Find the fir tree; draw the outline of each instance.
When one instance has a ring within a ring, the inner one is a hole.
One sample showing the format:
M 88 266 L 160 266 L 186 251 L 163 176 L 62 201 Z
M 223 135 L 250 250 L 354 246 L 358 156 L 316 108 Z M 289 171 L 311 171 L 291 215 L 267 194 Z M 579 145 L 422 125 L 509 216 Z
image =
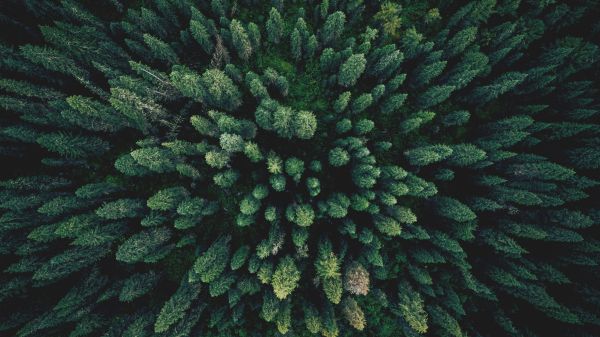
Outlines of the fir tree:
M 366 60 L 363 54 L 355 54 L 351 56 L 341 65 L 339 74 L 338 79 L 339 84 L 345 87 L 350 87 L 355 85 L 358 79 L 364 71 L 366 66 Z
M 248 35 L 246 31 L 239 21 L 235 19 L 231 21 L 230 28 L 232 41 L 240 58 L 244 60 L 248 60 L 252 53 L 252 45 Z
M 269 18 L 266 23 L 266 27 L 267 37 L 268 41 L 272 43 L 278 43 L 282 37 L 283 33 L 284 26 L 283 20 L 278 10 L 273 7 L 269 13 Z
M 273 274 L 271 282 L 273 289 L 275 294 L 278 299 L 284 299 L 288 297 L 294 290 L 298 285 L 300 278 L 300 273 L 297 268 L 292 258 L 287 256 L 280 260 Z

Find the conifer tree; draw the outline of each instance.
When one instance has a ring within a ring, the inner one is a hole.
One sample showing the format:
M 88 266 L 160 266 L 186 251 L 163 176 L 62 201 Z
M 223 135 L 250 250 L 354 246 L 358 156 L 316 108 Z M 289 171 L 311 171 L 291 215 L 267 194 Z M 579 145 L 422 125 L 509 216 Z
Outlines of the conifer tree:
M 266 23 L 266 27 L 267 37 L 268 41 L 275 44 L 279 42 L 282 37 L 283 33 L 283 20 L 281 17 L 281 15 L 277 9 L 273 7 L 269 13 L 269 18 Z
M 231 33 L 232 41 L 235 47 L 240 58 L 244 60 L 248 60 L 252 53 L 252 45 L 248 35 L 246 31 L 239 21 L 235 19 L 231 21 L 230 28 Z
M 322 40 L 325 45 L 329 45 L 341 36 L 346 20 L 346 15 L 340 11 L 336 11 L 328 16 L 323 26 L 322 35 Z
M 363 72 L 365 68 L 366 64 L 366 60 L 363 54 L 355 54 L 351 56 L 341 65 L 339 74 L 338 79 L 339 84 L 345 87 L 349 87 L 354 86 L 356 82 Z
M 273 274 L 271 282 L 273 289 L 275 294 L 278 299 L 284 299 L 288 297 L 294 290 L 298 285 L 300 278 L 300 273 L 297 268 L 292 258 L 287 256 L 280 260 Z

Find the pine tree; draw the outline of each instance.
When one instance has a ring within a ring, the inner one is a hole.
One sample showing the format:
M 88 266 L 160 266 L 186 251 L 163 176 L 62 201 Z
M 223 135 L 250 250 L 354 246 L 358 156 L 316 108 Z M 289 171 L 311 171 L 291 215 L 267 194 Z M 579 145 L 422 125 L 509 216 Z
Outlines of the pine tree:
M 329 152 L 329 163 L 333 166 L 337 167 L 342 166 L 348 163 L 350 159 L 350 157 L 347 151 L 341 148 L 337 147 L 336 147 Z
M 177 54 L 168 44 L 153 36 L 149 34 L 144 34 L 143 37 L 144 41 L 149 48 L 154 58 L 159 60 L 164 61 L 169 64 L 175 64 L 179 62 Z
M 465 205 L 459 201 L 453 198 L 447 197 L 437 197 L 435 202 L 436 202 L 437 211 L 443 216 L 448 218 L 459 222 L 470 221 L 476 219 L 476 215 Z
M 174 165 L 171 153 L 167 150 L 162 148 L 156 147 L 149 147 L 145 148 L 142 148 L 135 150 L 130 153 L 131 157 L 140 165 L 149 169 L 154 172 L 161 173 L 172 171 L 174 169 Z
M 394 112 L 401 107 L 406 99 L 407 95 L 408 94 L 397 94 L 390 96 L 380 105 L 380 109 L 381 113 L 386 114 L 388 114 Z
M 80 126 L 93 131 L 116 131 L 121 129 L 129 124 L 115 113 L 110 107 L 103 104 L 90 98 L 81 96 L 71 96 L 66 99 L 66 101 L 73 110 L 66 110 L 60 113 L 72 122 Z
M 36 140 L 38 144 L 50 151 L 72 158 L 83 158 L 89 156 L 101 154 L 109 150 L 109 144 L 105 141 L 97 137 L 89 136 L 81 136 L 64 133 L 49 133 L 39 136 Z
M 241 104 L 241 94 L 231 79 L 223 72 L 217 69 L 209 69 L 204 72 L 200 80 L 200 85 L 204 88 L 203 93 L 204 101 L 210 106 L 212 106 L 229 111 L 237 109 Z
M 210 166 L 216 168 L 222 168 L 228 165 L 230 159 L 229 155 L 225 152 L 221 151 L 210 151 L 206 153 L 205 158 L 206 163 Z
M 350 325 L 357 330 L 361 331 L 365 329 L 366 323 L 365 316 L 362 310 L 354 299 L 348 296 L 342 303 L 343 309 L 342 309 L 344 316 Z
M 161 333 L 166 331 L 177 322 L 184 318 L 186 312 L 191 307 L 193 299 L 197 298 L 200 292 L 200 286 L 195 284 L 189 283 L 184 278 L 179 287 L 171 297 L 165 302 L 158 315 L 154 325 L 154 331 L 157 333 Z
M 388 36 L 395 38 L 399 35 L 398 31 L 402 24 L 402 20 L 399 15 L 402 7 L 398 4 L 391 2 L 386 2 L 381 5 L 381 9 L 375 14 L 374 19 L 380 22 L 383 27 L 383 33 Z
M 428 64 L 419 66 L 415 71 L 417 72 L 412 82 L 415 87 L 420 87 L 428 84 L 432 80 L 440 75 L 445 68 L 448 61 L 437 61 Z
M 426 146 L 420 147 L 406 151 L 405 154 L 412 165 L 423 166 L 431 164 L 442 160 L 449 157 L 453 152 L 452 148 L 448 146 L 444 145 L 430 145 Z
M 269 13 L 269 18 L 266 23 L 267 39 L 270 43 L 278 44 L 283 35 L 283 24 L 284 26 L 283 20 L 279 12 L 276 8 L 272 7 Z
M 115 256 L 118 261 L 122 261 L 128 263 L 133 263 L 143 261 L 157 251 L 164 244 L 170 239 L 172 234 L 171 231 L 162 227 L 160 228 L 154 228 L 140 232 L 131 236 L 123 243 L 119 246 Z
M 445 85 L 443 86 L 435 86 L 431 87 L 420 95 L 418 100 L 419 102 L 419 106 L 423 109 L 431 107 L 443 102 L 450 97 L 450 96 L 455 89 L 455 86 Z
M 486 158 L 486 152 L 471 144 L 457 144 L 452 146 L 452 154 L 447 160 L 449 164 L 457 166 L 469 166 L 474 164 Z
M 482 104 L 494 99 L 512 89 L 524 80 L 528 75 L 516 72 L 510 72 L 502 75 L 491 84 L 486 86 L 479 87 L 474 90 L 471 95 L 470 100 L 479 104 Z
M 350 101 L 351 93 L 347 91 L 339 95 L 339 96 L 336 100 L 333 105 L 333 108 L 336 113 L 340 113 L 344 111 L 348 105 L 349 101 Z
M 321 37 L 324 45 L 330 45 L 341 36 L 346 20 L 346 15 L 340 11 L 336 11 L 328 16 L 323 26 L 322 31 L 322 35 Z
M 232 41 L 236 49 L 238 54 L 241 59 L 247 61 L 252 53 L 252 45 L 249 37 L 246 31 L 242 25 L 239 21 L 235 19 L 231 21 L 230 28 Z
M 275 270 L 272 277 L 271 283 L 275 294 L 278 299 L 284 299 L 288 297 L 297 287 L 300 279 L 300 273 L 291 257 L 287 256 L 279 260 Z
M 317 119 L 315 115 L 309 111 L 301 110 L 296 113 L 293 120 L 292 124 L 295 130 L 296 137 L 303 139 L 309 139 L 313 137 L 316 131 L 317 127 Z
M 184 188 L 178 186 L 160 190 L 155 194 L 147 200 L 147 206 L 152 210 L 166 211 L 175 209 L 184 198 L 188 196 L 189 192 Z
M 225 152 L 230 153 L 239 152 L 243 151 L 244 147 L 244 142 L 241 136 L 234 134 L 224 133 L 220 135 L 219 142 L 221 147 Z
M 219 276 L 225 269 L 229 260 L 229 245 L 230 237 L 221 237 L 213 242 L 209 248 L 198 257 L 194 263 L 192 271 L 190 274 L 190 282 L 199 280 L 205 283 L 210 283 L 217 279 Z
M 449 58 L 457 55 L 465 50 L 469 44 L 470 44 L 475 40 L 478 29 L 474 26 L 465 28 L 458 32 L 447 42 L 447 46 L 444 51 L 444 57 Z
M 158 280 L 158 275 L 151 271 L 147 273 L 139 273 L 132 276 L 126 279 L 121 290 L 119 294 L 119 301 L 129 302 L 149 292 L 156 284 Z
M 428 316 L 424 306 L 424 302 L 418 293 L 414 292 L 408 284 L 403 287 L 401 285 L 398 295 L 400 300 L 399 302 L 397 311 L 414 331 L 421 334 L 428 332 Z
M 212 41 L 211 36 L 209 32 L 205 26 L 200 22 L 192 19 L 190 22 L 190 26 L 189 28 L 192 36 L 201 47 L 206 54 L 211 54 L 214 49 L 214 44 Z
M 364 71 L 366 66 L 366 59 L 364 54 L 355 54 L 351 56 L 341 65 L 339 74 L 338 79 L 339 84 L 345 87 L 350 87 L 355 85 L 358 79 Z
M 302 41 L 299 30 L 295 27 L 290 36 L 290 44 L 292 54 L 295 60 L 297 61 L 301 59 L 303 55 L 302 54 Z
M 327 298 L 331 303 L 335 304 L 339 304 L 341 300 L 343 291 L 342 282 L 340 277 L 334 277 L 330 278 L 325 278 L 323 281 L 323 290 Z
M 104 204 L 96 210 L 96 214 L 101 217 L 107 219 L 112 220 L 126 218 L 132 218 L 140 215 L 143 205 L 142 201 L 137 199 L 119 199 Z

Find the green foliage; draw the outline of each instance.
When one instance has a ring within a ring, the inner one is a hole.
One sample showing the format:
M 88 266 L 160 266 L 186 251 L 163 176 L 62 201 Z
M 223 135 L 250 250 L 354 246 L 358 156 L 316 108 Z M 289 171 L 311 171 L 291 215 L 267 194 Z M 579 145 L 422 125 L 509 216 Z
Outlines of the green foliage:
M 69 158 L 82 158 L 102 154 L 109 149 L 109 144 L 100 138 L 91 136 L 80 136 L 60 132 L 62 133 L 50 133 L 39 136 L 36 140 L 42 147 L 52 152 L 54 152 Z
M 337 147 L 329 151 L 329 162 L 332 166 L 337 167 L 342 166 L 348 163 L 350 159 L 350 157 L 347 151 L 341 148 Z
M 184 95 L 195 99 L 212 107 L 222 109 L 229 111 L 237 109 L 241 104 L 241 94 L 238 88 L 228 76 L 222 71 L 218 69 L 208 69 L 200 76 L 185 66 L 177 65 L 174 66 L 170 75 L 171 81 L 176 88 Z
M 435 86 L 431 87 L 426 91 L 422 93 L 419 97 L 419 104 L 421 108 L 428 108 L 439 104 L 446 100 L 452 93 L 455 89 L 455 86 L 449 85 L 444 85 L 442 86 Z
M 223 133 L 220 137 L 220 145 L 223 150 L 229 153 L 238 152 L 242 151 L 244 148 L 244 142 L 241 136 L 235 134 Z
M 316 131 L 317 127 L 317 120 L 315 116 L 312 112 L 300 110 L 296 115 L 292 122 L 292 126 L 295 130 L 296 136 L 301 139 L 308 139 L 312 138 Z
M 190 274 L 190 282 L 199 280 L 205 283 L 211 283 L 224 271 L 229 261 L 229 237 L 223 237 L 214 241 L 208 249 L 199 256 L 194 263 L 192 271 Z
M 171 231 L 165 228 L 154 228 L 142 231 L 129 237 L 128 239 L 119 246 L 115 256 L 118 261 L 122 261 L 128 263 L 135 263 L 150 258 L 171 238 Z
M 157 147 L 149 147 L 147 148 L 142 148 L 135 150 L 130 153 L 131 157 L 140 165 L 147 168 L 152 171 L 159 173 L 162 173 L 174 170 L 174 164 L 171 158 L 169 151 L 165 149 Z
M 170 64 L 175 64 L 179 62 L 177 55 L 173 50 L 168 44 L 153 36 L 149 34 L 144 34 L 143 37 L 144 41 L 149 48 L 153 57 L 159 60 L 164 61 Z
M 286 216 L 288 220 L 302 227 L 307 227 L 313 224 L 315 216 L 314 211 L 309 204 L 303 204 L 301 205 L 290 205 L 286 210 Z
M 315 268 L 318 276 L 323 279 L 332 278 L 338 278 L 341 276 L 340 269 L 340 263 L 339 259 L 331 250 L 331 244 L 321 244 L 319 247 L 319 256 L 315 262 Z
M 189 194 L 186 189 L 182 187 L 173 187 L 171 188 L 163 189 L 159 191 L 154 195 L 147 200 L 147 206 L 152 210 L 166 211 L 175 209 L 180 202 Z
M 416 148 L 406 151 L 405 154 L 412 165 L 421 166 L 425 166 L 442 160 L 449 157 L 453 152 L 452 148 L 448 146 L 444 145 L 430 145 Z
M 300 279 L 300 273 L 291 257 L 287 256 L 279 261 L 271 279 L 271 282 L 275 296 L 279 299 L 284 299 L 288 297 L 297 287 Z
M 352 297 L 348 297 L 343 300 L 342 306 L 342 311 L 345 318 L 351 326 L 357 330 L 361 331 L 365 329 L 366 321 L 365 316 L 362 310 L 359 306 L 357 302 Z
M 246 31 L 242 25 L 239 21 L 235 19 L 231 21 L 230 28 L 232 41 L 240 58 L 244 60 L 248 60 L 252 53 L 252 47 L 250 39 Z
M 96 210 L 96 214 L 101 217 L 106 219 L 113 220 L 125 218 L 132 218 L 137 216 L 141 213 L 143 205 L 142 201 L 137 199 L 119 199 L 104 204 Z
M 328 16 L 323 26 L 322 35 L 322 40 L 325 45 L 330 44 L 336 40 L 340 37 L 343 31 L 346 19 L 346 15 L 340 11 L 336 11 Z
M 423 334 L 427 332 L 428 328 L 428 317 L 427 313 L 424 309 L 424 304 L 422 299 L 419 294 L 409 287 L 411 286 L 401 287 L 398 295 L 399 297 L 399 302 L 397 308 L 393 311 L 401 316 L 403 320 L 407 322 L 411 329 L 418 333 Z
M 0 284 L 1 334 L 13 336 L 327 336 L 596 336 L 598 303 L 598 184 L 598 72 L 600 60 L 595 1 L 342 1 L 88 1 L 9 1 L 0 14 L 0 102 L 0 154 L 3 164 L 0 185 Z
M 402 20 L 399 15 L 402 8 L 402 6 L 396 3 L 390 1 L 386 1 L 386 2 L 382 4 L 380 10 L 375 14 L 374 19 L 378 21 L 382 25 L 383 29 L 383 33 L 388 36 L 396 38 L 399 34 L 398 31 L 402 24 Z
M 136 274 L 126 279 L 121 290 L 119 294 L 119 301 L 129 302 L 149 292 L 156 284 L 158 280 L 158 276 L 153 272 L 151 271 L 147 273 L 142 273 Z
M 448 163 L 455 166 L 469 166 L 474 164 L 486 158 L 486 152 L 482 150 L 471 144 L 457 144 L 452 146 L 452 154 L 448 159 Z
M 453 198 L 447 197 L 436 197 L 436 203 L 437 211 L 443 216 L 456 221 L 461 222 L 468 221 L 476 219 L 476 214 L 471 211 L 468 207 L 459 201 Z
M 283 20 L 278 10 L 273 7 L 269 13 L 269 18 L 267 21 L 265 26 L 267 34 L 267 38 L 269 42 L 274 43 L 279 43 L 280 39 L 281 39 L 283 34 L 284 24 Z
M 350 87 L 355 85 L 357 81 L 364 71 L 366 66 L 366 59 L 364 54 L 353 54 L 341 65 L 340 70 L 338 77 L 338 83 L 345 87 Z
M 187 311 L 192 304 L 192 302 L 199 294 L 201 287 L 195 284 L 191 284 L 184 280 L 175 292 L 163 305 L 158 315 L 154 325 L 154 331 L 157 333 L 165 332 L 174 324 L 183 319 Z
M 444 50 L 444 56 L 448 58 L 455 56 L 464 51 L 468 45 L 472 43 L 475 40 L 478 29 L 474 26 L 471 26 L 459 31 L 447 42 L 447 46 Z

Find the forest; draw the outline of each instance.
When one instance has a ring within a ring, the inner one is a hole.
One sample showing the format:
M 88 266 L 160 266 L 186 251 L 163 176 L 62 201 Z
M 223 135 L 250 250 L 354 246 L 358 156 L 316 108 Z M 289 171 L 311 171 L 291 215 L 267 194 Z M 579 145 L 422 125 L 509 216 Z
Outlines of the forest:
M 0 0 L 0 336 L 35 337 L 503 337 L 598 337 L 600 328 L 600 0 Z

